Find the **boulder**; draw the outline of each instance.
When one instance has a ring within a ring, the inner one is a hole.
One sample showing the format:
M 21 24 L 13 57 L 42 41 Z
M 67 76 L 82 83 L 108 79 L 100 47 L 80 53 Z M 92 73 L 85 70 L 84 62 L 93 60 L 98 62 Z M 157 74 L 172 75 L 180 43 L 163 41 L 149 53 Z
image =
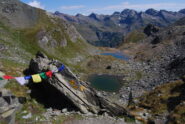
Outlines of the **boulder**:
M 68 99 L 69 99 L 71 103 L 83 113 L 88 113 L 90 112 L 96 114 L 103 113 L 105 112 L 112 116 L 127 115 L 128 115 L 128 113 L 126 109 L 119 105 L 115 103 L 111 102 L 92 88 L 88 82 L 85 82 L 81 80 L 65 65 L 65 69 L 63 71 L 54 73 L 52 77 L 44 81 L 43 85 L 47 83 L 54 87 L 57 90 L 62 94 L 61 100 L 64 95 Z M 28 69 L 31 74 L 38 73 L 50 70 L 55 70 L 61 66 L 62 64 L 61 62 L 54 60 L 50 60 L 45 56 L 40 53 L 36 55 L 36 58 L 32 59 L 30 63 L 29 69 Z M 75 82 L 75 85 L 70 83 L 71 81 Z M 56 98 L 59 99 L 60 99 L 60 98 Z
M 20 109 L 22 105 L 19 102 L 19 98 L 18 98 L 13 95 L 12 94 L 11 92 L 5 89 L 0 89 L 0 118 L 1 122 L 3 122 L 9 124 L 14 124 L 15 122 L 15 113 Z

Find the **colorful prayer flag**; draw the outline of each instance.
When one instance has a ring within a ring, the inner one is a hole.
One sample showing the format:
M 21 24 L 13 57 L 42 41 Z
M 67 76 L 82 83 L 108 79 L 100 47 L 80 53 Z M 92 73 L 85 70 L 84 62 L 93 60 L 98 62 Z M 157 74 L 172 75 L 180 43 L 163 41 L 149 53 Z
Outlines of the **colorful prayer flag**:
M 19 84 L 23 85 L 27 83 L 24 77 L 15 77 L 15 78 Z
M 28 80 L 32 78 L 31 76 L 25 76 L 24 79 L 27 80 Z
M 51 78 L 53 73 L 51 72 L 53 71 L 50 71 L 46 72 L 46 75 L 50 78 Z
M 3 80 L 2 76 L 1 78 L 0 76 L 0 80 Z
M 14 79 L 14 77 L 8 75 L 4 75 L 3 78 L 6 79 Z
M 42 80 L 39 74 L 34 74 L 36 75 L 32 75 L 33 82 L 36 83 L 40 83 Z
M 62 63 L 62 66 L 58 68 L 58 70 L 59 72 L 64 70 L 65 68 L 65 67 Z
M 84 91 L 86 88 L 85 87 L 81 85 L 80 88 L 81 91 Z
M 71 80 L 70 83 L 71 85 L 75 85 L 76 84 L 74 80 Z
M 78 86 L 75 85 L 71 86 L 75 89 L 78 89 Z
M 40 75 L 42 79 L 47 79 L 46 73 L 44 72 L 43 72 L 38 75 Z

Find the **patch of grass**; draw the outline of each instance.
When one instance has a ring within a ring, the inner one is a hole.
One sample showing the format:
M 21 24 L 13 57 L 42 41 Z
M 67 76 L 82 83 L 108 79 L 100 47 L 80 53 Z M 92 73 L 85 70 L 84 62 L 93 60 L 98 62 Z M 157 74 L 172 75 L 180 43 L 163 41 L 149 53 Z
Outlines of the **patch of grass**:
M 183 104 L 180 105 L 179 104 L 171 114 L 170 112 L 169 121 L 170 119 L 169 124 L 175 124 L 173 123 L 180 124 L 184 124 L 185 122 L 185 105 Z
M 176 81 L 159 86 L 152 91 L 146 94 L 140 98 L 140 101 L 139 106 L 149 109 L 152 111 L 152 114 L 161 114 L 165 112 L 167 112 L 174 108 L 168 108 L 176 104 L 175 101 L 175 99 L 172 101 L 169 99 L 178 98 L 182 91 L 182 89 L 181 89 L 184 82 L 181 80 L 177 80 L 179 81 Z M 177 87 L 180 87 L 180 89 L 178 88 L 178 90 L 174 92 L 177 88 Z
M 13 61 L 14 60 L 1 59 L 0 61 L 2 65 L 2 68 L 1 68 L 3 72 L 9 75 L 14 76 L 20 76 L 25 68 L 27 67 L 27 65 Z
M 74 115 L 64 115 L 58 116 L 52 120 L 52 123 L 57 124 L 61 124 L 67 121 L 73 120 L 77 119 L 75 120 L 80 120 L 84 118 L 82 116 L 77 114 L 72 114 Z
M 135 122 L 135 118 L 133 117 L 124 117 L 125 121 L 126 122 L 130 123 L 134 123 Z
M 20 97 L 28 97 L 28 94 L 25 92 L 29 89 L 25 86 L 22 86 L 19 84 L 14 80 L 10 80 L 6 85 L 5 88 L 10 90 L 15 96 Z
M 136 79 L 136 80 L 140 80 L 143 76 L 142 72 L 137 71 L 136 73 L 135 71 Z
M 139 31 L 134 31 L 130 33 L 126 36 L 125 41 L 125 43 L 130 43 L 128 42 L 136 43 L 141 40 L 145 38 L 146 37 L 144 33 Z

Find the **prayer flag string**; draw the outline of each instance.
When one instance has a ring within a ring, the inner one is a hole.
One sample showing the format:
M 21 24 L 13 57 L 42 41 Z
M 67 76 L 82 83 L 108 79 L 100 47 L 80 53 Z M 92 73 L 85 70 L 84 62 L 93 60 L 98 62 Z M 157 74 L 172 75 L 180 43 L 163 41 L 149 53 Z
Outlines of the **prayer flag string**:
M 65 68 L 66 67 L 62 64 L 63 65 L 56 70 L 54 71 L 43 72 L 38 74 L 30 75 L 22 77 L 13 77 L 9 75 L 2 75 L 4 76 L 0 77 L 0 80 L 6 80 L 15 79 L 19 84 L 23 85 L 27 83 L 28 81 L 28 80 L 32 79 L 34 83 L 38 83 L 42 82 L 42 79 L 47 79 L 49 77 L 50 79 L 53 75 L 53 73 L 60 72 L 64 70 Z
M 31 78 L 34 83 L 38 83 L 42 82 L 42 79 L 44 79 L 44 80 L 48 78 L 52 78 L 53 74 L 54 73 L 58 72 L 62 72 L 65 68 L 66 67 L 62 64 L 63 65 L 56 70 L 52 71 L 42 72 L 38 74 L 30 75 L 22 77 L 14 77 L 7 75 L 2 75 L 4 76 L 0 77 L 0 80 L 7 80 L 14 79 L 21 85 L 25 85 L 27 82 L 28 84 L 28 82 Z M 82 85 L 80 85 L 80 83 L 73 80 L 70 80 L 69 83 L 71 86 L 72 87 L 75 89 L 77 89 L 81 91 L 84 91 L 86 88 Z

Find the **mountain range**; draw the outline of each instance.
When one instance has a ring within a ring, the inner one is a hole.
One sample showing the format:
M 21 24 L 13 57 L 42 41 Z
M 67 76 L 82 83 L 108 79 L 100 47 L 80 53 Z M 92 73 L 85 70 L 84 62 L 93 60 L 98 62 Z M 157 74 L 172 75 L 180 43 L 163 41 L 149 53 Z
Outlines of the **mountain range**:
M 63 64 L 65 68 L 64 70 L 53 74 L 52 78 L 43 79 L 43 83 L 34 83 L 30 80 L 28 84 L 23 86 L 18 84 L 15 80 L 4 80 L 0 77 L 0 120 L 16 120 L 16 123 L 31 123 L 36 121 L 42 123 L 48 122 L 49 123 L 63 123 L 76 119 L 77 123 L 84 124 L 80 122 L 91 120 L 92 124 L 100 122 L 100 124 L 110 122 L 110 124 L 129 124 L 131 120 L 134 123 L 158 124 L 163 123 L 169 124 L 173 123 L 177 124 L 181 124 L 185 123 L 185 91 L 185 33 L 185 9 L 175 12 L 163 10 L 158 11 L 153 9 L 149 9 L 144 12 L 139 12 L 127 9 L 121 12 L 116 12 L 111 15 L 100 15 L 93 13 L 88 16 L 79 14 L 72 16 L 58 12 L 50 13 L 44 10 L 32 7 L 17 0 L 0 0 L 0 76 L 6 75 L 11 75 L 15 77 L 23 75 L 30 75 L 55 69 Z M 95 75 L 103 75 L 120 77 L 121 88 L 116 92 L 105 92 L 92 87 L 88 77 Z M 121 60 L 111 56 L 101 55 L 103 53 L 117 53 L 128 56 L 128 60 Z M 21 110 L 17 107 L 12 106 L 12 104 L 18 105 L 13 99 L 19 97 L 26 99 Z M 91 46 L 90 43 L 96 46 L 116 47 L 118 48 L 102 48 Z M 75 80 L 80 89 L 76 89 L 74 85 Z M 3 89 L 9 90 L 13 93 L 11 94 Z M 81 112 L 88 113 L 83 115 Z M 107 121 L 108 118 L 113 121 Z M 114 115 L 121 115 L 118 117 Z
M 77 14 L 76 16 L 72 16 L 65 14 L 61 13 L 57 11 L 54 14 L 67 21 L 68 21 L 75 26 L 80 33 L 85 39 L 88 42 L 96 46 L 115 47 L 119 45 L 124 41 L 124 37 L 130 32 L 137 30 L 140 30 L 149 24 L 153 24 L 153 25 L 161 27 L 165 27 L 173 23 L 181 18 L 185 16 L 185 9 L 183 9 L 177 12 L 175 12 L 163 10 L 158 11 L 153 9 L 149 9 L 144 12 L 138 12 L 134 10 L 128 9 L 126 9 L 121 12 L 115 12 L 111 15 L 100 15 L 93 13 L 87 16 L 85 16 L 81 14 Z

